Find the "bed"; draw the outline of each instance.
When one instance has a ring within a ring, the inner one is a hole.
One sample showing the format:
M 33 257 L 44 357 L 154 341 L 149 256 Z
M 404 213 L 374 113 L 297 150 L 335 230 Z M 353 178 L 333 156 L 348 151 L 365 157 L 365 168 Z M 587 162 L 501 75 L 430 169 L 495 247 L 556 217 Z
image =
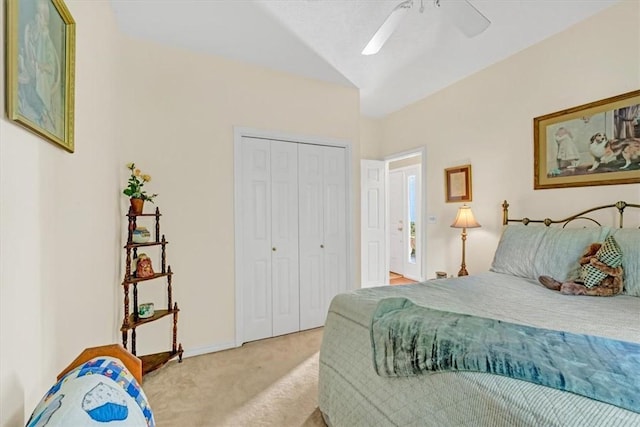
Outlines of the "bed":
M 504 228 L 490 271 L 466 277 L 430 280 L 418 284 L 361 289 L 337 295 L 330 304 L 320 354 L 319 379 L 319 406 L 326 424 L 333 427 L 355 426 L 640 426 L 640 246 L 640 228 L 623 228 L 625 209 L 636 219 L 639 205 L 622 202 L 588 210 L 561 220 L 511 219 L 506 200 L 503 205 Z M 623 293 L 612 297 L 562 295 L 538 284 L 537 276 L 548 275 L 562 279 L 575 272 L 577 260 L 591 242 L 602 242 L 611 234 L 621 249 L 625 288 Z M 450 336 L 438 336 L 439 342 L 423 341 L 425 335 L 402 336 L 417 325 L 432 322 L 434 318 L 450 319 Z M 413 309 L 412 327 L 396 326 L 396 330 L 384 329 L 387 313 L 400 312 Z M 592 215 L 615 219 L 610 227 Z M 443 361 L 433 359 L 443 349 L 448 350 Z M 511 336 L 491 335 L 505 327 Z M 529 349 L 533 352 L 529 360 L 521 360 Z M 580 221 L 594 224 L 586 229 Z M 432 348 L 417 347 L 416 341 Z M 479 348 L 487 354 L 477 354 Z
M 26 426 L 30 427 L 79 426 L 105 425 L 114 426 L 133 426 L 138 427 L 155 426 L 153 414 L 141 386 L 142 380 L 142 361 L 119 344 L 111 344 L 103 346 L 87 348 L 66 368 L 60 373 L 55 384 L 48 390 L 34 410 Z

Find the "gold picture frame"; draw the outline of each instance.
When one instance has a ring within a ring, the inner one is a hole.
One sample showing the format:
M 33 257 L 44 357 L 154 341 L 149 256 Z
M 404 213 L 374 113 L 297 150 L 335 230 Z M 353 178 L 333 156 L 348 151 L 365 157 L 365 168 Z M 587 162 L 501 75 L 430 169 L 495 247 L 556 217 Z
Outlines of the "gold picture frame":
M 462 202 L 472 202 L 472 190 L 471 167 L 469 163 L 468 165 L 464 165 L 445 169 L 445 199 L 447 203 Z
M 541 189 L 620 184 L 640 183 L 640 89 L 609 98 L 534 118 L 534 189 Z
M 62 0 L 6 0 L 6 76 L 7 80 L 6 98 L 7 116 L 11 120 L 40 136 L 62 147 L 70 152 L 74 152 L 74 106 L 75 72 L 75 21 Z

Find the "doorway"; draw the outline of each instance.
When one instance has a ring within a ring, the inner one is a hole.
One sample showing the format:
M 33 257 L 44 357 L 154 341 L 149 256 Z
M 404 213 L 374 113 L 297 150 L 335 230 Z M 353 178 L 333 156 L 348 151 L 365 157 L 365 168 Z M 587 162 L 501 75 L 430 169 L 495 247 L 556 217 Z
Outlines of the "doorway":
M 390 273 L 395 271 L 394 279 L 402 275 L 402 279 L 420 281 L 424 280 L 426 243 L 424 230 L 426 206 L 425 183 L 425 147 L 387 156 L 382 160 L 361 160 L 361 287 L 372 287 L 390 284 Z
M 416 156 L 406 160 L 416 163 L 406 166 L 405 160 L 389 162 L 389 196 L 388 200 L 389 222 L 389 270 L 390 278 L 399 276 L 414 280 L 420 280 L 420 266 L 419 261 L 421 253 L 420 241 L 415 237 L 420 235 L 421 230 L 420 211 L 420 158 Z

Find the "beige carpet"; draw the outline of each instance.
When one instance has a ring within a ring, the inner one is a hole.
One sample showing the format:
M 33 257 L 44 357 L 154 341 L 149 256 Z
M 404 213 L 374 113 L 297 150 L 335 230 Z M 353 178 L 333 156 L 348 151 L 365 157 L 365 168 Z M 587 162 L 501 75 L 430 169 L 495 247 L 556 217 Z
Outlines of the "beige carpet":
M 322 328 L 249 343 L 239 348 L 184 359 L 181 364 L 174 361 L 144 377 L 143 388 L 149 400 L 158 427 L 189 426 L 253 426 L 304 427 L 325 426 L 317 406 L 318 354 L 322 337 Z

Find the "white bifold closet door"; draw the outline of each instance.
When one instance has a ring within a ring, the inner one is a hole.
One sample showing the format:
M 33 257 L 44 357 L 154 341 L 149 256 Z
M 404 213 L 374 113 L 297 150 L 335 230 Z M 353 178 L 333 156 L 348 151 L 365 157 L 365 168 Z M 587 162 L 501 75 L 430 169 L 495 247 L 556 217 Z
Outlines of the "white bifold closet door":
M 300 329 L 308 329 L 324 325 L 325 320 L 331 299 L 338 293 L 347 290 L 346 241 L 346 187 L 345 152 L 344 148 L 301 144 L 298 151 L 299 157 L 299 224 L 300 268 Z
M 241 154 L 241 222 L 242 272 L 239 278 L 242 289 L 242 329 L 244 342 L 280 335 L 323 325 L 331 299 L 338 293 L 347 290 L 346 189 L 345 148 L 242 137 Z
M 246 265 L 243 282 L 244 322 L 244 339 L 248 341 L 299 331 L 298 191 L 297 144 L 278 141 L 267 141 L 251 138 L 243 138 L 242 151 L 243 163 L 243 238 L 244 258 L 241 262 Z

